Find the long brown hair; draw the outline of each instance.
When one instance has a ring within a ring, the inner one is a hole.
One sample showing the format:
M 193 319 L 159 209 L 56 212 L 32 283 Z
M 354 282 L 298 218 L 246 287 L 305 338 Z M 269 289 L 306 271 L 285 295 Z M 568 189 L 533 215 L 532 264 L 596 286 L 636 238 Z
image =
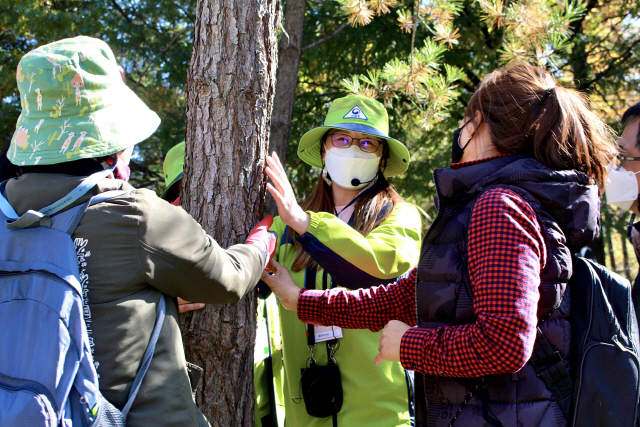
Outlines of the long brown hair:
M 488 124 L 491 141 L 500 153 L 529 152 L 540 162 L 555 170 L 576 170 L 586 173 L 602 187 L 607 175 L 606 169 L 616 154 L 614 133 L 590 108 L 589 98 L 586 94 L 558 85 L 553 75 L 544 69 L 524 63 L 514 63 L 487 75 L 472 96 L 466 111 L 466 116 L 473 119 L 476 112 L 480 112 L 483 121 Z
M 390 215 L 398 203 L 405 201 L 379 170 L 376 182 L 354 203 L 354 220 L 353 227 L 365 237 Z M 331 188 L 325 181 L 321 175 L 318 180 L 315 190 L 301 205 L 302 209 L 306 211 L 335 213 L 335 205 L 332 197 Z M 289 227 L 284 241 L 292 241 L 296 251 L 296 257 L 292 266 L 293 271 L 300 271 L 308 267 L 312 268 L 317 265 L 308 253 L 304 251 L 301 244 L 296 241 L 293 230 Z M 381 164 L 383 167 L 387 155 L 383 154 Z M 321 143 L 321 155 L 324 151 L 324 144 Z M 384 146 L 385 154 L 387 150 L 385 141 Z M 326 133 L 321 140 L 325 141 Z

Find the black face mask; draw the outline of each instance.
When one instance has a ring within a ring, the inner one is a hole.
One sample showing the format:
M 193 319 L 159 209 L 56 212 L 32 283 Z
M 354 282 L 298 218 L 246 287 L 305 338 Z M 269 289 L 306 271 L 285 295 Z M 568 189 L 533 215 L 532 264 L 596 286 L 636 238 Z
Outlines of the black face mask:
M 454 132 L 453 140 L 451 150 L 451 157 L 452 163 L 458 163 L 461 161 L 464 151 L 473 137 L 477 128 L 475 129 L 473 134 L 469 138 L 464 148 L 460 147 L 460 137 L 462 129 L 471 121 L 469 120 L 460 127 Z M 481 119 L 481 125 L 484 120 L 485 119 Z
M 460 162 L 464 152 L 464 148 L 461 147 L 459 143 L 460 141 L 460 135 L 463 127 L 459 127 L 454 133 L 451 150 L 451 163 L 458 163 Z

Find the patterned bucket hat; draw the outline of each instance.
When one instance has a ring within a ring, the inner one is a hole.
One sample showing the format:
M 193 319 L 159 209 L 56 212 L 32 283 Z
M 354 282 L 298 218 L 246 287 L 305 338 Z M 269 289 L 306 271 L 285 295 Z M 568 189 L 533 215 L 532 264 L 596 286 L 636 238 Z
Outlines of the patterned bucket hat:
M 321 138 L 328 130 L 332 128 L 359 132 L 378 137 L 386 140 L 389 148 L 389 157 L 383 174 L 387 177 L 403 174 L 407 170 L 410 159 L 409 150 L 399 141 L 388 136 L 389 124 L 387 111 L 381 103 L 368 97 L 351 95 L 345 97 L 334 100 L 328 112 L 323 125 L 310 130 L 302 136 L 298 148 L 298 156 L 309 165 L 319 168 L 323 167 L 320 148 Z
M 40 47 L 26 54 L 19 63 L 16 75 L 22 108 L 7 156 L 11 162 L 17 165 L 46 165 L 67 162 L 85 158 L 103 157 L 120 151 L 146 139 L 156 130 L 160 123 L 159 117 L 123 82 L 116 60 L 109 46 L 101 40 L 83 36 L 53 42 Z

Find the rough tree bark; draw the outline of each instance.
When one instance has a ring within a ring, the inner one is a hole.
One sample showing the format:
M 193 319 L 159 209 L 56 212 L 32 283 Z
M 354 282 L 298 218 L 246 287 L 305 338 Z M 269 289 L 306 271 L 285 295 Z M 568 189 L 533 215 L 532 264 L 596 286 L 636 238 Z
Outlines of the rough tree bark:
M 301 58 L 306 0 L 286 0 L 283 26 L 286 34 L 282 34 L 278 52 L 278 63 L 276 91 L 272 116 L 269 147 L 271 151 L 276 151 L 283 163 L 286 155 L 287 142 L 289 138 L 295 98 L 295 92 L 298 81 L 298 71 Z
M 181 198 L 183 206 L 222 247 L 244 242 L 249 230 L 263 217 L 265 181 L 263 167 L 268 144 L 277 62 L 277 45 L 276 32 L 280 13 L 278 0 L 198 0 L 194 34 L 194 49 L 187 80 L 186 101 L 187 127 L 184 183 Z M 236 304 L 221 306 L 211 305 L 200 311 L 189 313 L 182 318 L 183 337 L 187 360 L 204 367 L 204 374 L 196 398 L 198 404 L 213 426 L 252 426 L 254 421 L 253 360 L 256 320 L 256 296 L 253 292 Z
M 283 25 L 284 29 L 278 51 L 278 64 L 276 90 L 271 123 L 269 143 L 269 148 L 271 152 L 275 151 L 283 164 L 285 164 L 287 148 L 291 127 L 295 97 L 295 93 L 298 81 L 298 71 L 301 58 L 306 0 L 286 0 Z M 268 214 L 277 215 L 277 209 L 274 200 L 269 196 L 266 203 L 266 210 Z

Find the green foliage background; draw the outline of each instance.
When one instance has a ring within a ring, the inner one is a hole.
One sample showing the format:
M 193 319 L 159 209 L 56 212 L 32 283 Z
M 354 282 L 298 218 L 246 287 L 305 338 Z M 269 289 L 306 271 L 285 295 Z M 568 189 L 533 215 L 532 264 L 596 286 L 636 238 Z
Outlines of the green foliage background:
M 14 132 L 20 106 L 15 79 L 15 71 L 21 56 L 35 47 L 63 38 L 85 35 L 101 38 L 109 44 L 127 75 L 127 83 L 163 120 L 157 132 L 147 140 L 137 145 L 137 156 L 132 166 L 133 180 L 139 185 L 159 189 L 162 185 L 161 163 L 165 152 L 172 146 L 185 139 L 185 105 L 184 92 L 187 72 L 192 50 L 192 30 L 195 19 L 195 1 L 179 1 L 159 0 L 151 2 L 132 0 L 50 0 L 22 0 L 18 1 L 0 0 L 0 140 L 6 141 Z

